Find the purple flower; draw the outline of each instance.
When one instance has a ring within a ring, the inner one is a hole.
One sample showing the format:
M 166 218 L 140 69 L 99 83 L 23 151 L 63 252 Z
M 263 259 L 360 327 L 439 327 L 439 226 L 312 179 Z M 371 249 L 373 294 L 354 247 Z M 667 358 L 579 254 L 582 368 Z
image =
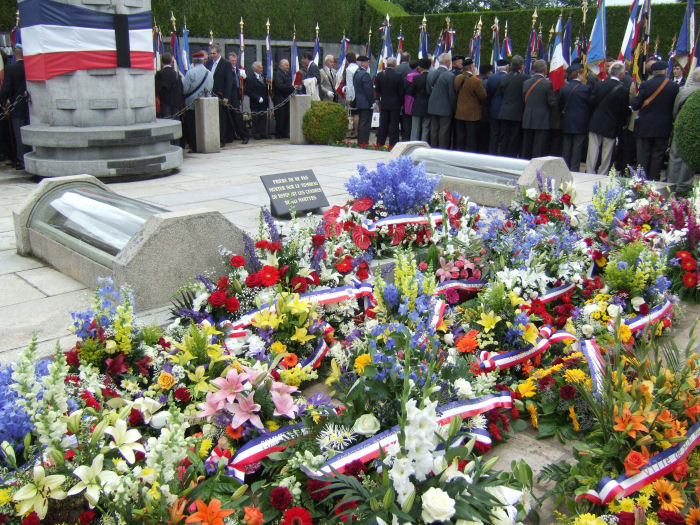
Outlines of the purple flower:
M 279 233 L 275 225 L 275 221 L 267 207 L 262 207 L 262 215 L 265 222 L 269 231 L 271 240 L 274 242 L 279 242 L 280 238 Z

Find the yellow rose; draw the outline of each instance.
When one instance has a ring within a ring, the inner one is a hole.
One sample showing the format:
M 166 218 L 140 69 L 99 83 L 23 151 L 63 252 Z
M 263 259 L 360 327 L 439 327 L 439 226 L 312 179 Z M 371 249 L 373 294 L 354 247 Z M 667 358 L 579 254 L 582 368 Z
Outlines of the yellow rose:
M 173 375 L 164 371 L 162 371 L 157 381 L 158 384 L 162 389 L 167 390 L 171 388 L 175 383 L 175 379 Z

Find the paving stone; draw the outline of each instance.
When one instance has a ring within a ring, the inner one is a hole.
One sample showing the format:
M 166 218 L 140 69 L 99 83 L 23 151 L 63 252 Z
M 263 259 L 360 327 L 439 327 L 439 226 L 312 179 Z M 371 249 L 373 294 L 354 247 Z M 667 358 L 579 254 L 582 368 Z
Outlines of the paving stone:
M 18 272 L 17 275 L 28 282 L 47 296 L 51 296 L 61 294 L 78 290 L 85 289 L 85 286 L 81 283 L 50 267 L 44 267 L 35 269 Z
M 13 212 L 7 207 L 3 207 L 3 213 L 8 212 L 8 216 L 0 216 L 0 232 L 14 231 L 14 224 L 13 219 L 11 213 Z
M 31 257 L 24 257 L 11 250 L 6 250 L 4 251 L 0 251 L 0 275 L 46 266 L 40 261 Z
M 9 232 L 0 232 L 0 251 L 5 250 L 15 250 L 16 246 L 15 235 L 13 230 Z
M 0 307 L 5 306 L 12 305 L 23 302 L 42 298 L 46 296 L 31 284 L 15 274 L 0 275 Z

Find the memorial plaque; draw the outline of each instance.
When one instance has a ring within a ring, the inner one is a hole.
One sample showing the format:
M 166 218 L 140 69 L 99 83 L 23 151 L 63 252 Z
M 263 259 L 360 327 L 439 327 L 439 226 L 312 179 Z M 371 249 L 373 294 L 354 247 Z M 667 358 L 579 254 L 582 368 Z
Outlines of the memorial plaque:
M 290 202 L 295 212 L 302 212 L 328 206 L 328 201 L 312 170 L 302 170 L 304 171 L 287 172 L 279 174 L 261 176 L 260 178 L 269 196 L 272 214 L 278 217 L 290 214 Z

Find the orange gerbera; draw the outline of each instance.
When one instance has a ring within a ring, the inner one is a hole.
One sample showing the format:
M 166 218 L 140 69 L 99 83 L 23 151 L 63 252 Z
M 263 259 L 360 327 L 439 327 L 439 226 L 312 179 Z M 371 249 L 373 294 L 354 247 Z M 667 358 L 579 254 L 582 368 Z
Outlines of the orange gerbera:
M 208 505 L 198 498 L 195 503 L 198 511 L 191 515 L 186 519 L 185 523 L 196 523 L 201 522 L 202 525 L 224 525 L 223 518 L 233 513 L 235 510 L 221 510 L 221 501 L 215 498 L 212 499 Z
M 652 486 L 656 493 L 659 503 L 661 509 L 674 512 L 677 512 L 686 504 L 679 490 L 676 489 L 672 483 L 664 478 L 660 478 L 652 484 Z
M 686 525 L 700 525 L 700 507 L 696 507 L 689 510 L 689 511 L 686 517 Z
M 297 365 L 298 359 L 297 355 L 293 353 L 288 353 L 283 359 L 283 366 L 286 368 L 292 368 Z
M 613 429 L 618 431 L 627 433 L 631 438 L 636 439 L 636 431 L 641 431 L 648 432 L 648 428 L 642 423 L 645 418 L 642 416 L 636 416 L 631 413 L 629 409 L 625 408 L 622 413 L 622 416 L 613 417 L 616 424 Z
M 229 424 L 226 428 L 226 432 L 229 437 L 236 440 L 241 438 L 243 434 L 243 429 L 242 425 L 238 427 L 234 428 Z
M 478 343 L 476 339 L 478 332 L 477 330 L 471 330 L 461 337 L 456 340 L 456 346 L 459 351 L 463 353 L 471 353 L 478 347 Z

